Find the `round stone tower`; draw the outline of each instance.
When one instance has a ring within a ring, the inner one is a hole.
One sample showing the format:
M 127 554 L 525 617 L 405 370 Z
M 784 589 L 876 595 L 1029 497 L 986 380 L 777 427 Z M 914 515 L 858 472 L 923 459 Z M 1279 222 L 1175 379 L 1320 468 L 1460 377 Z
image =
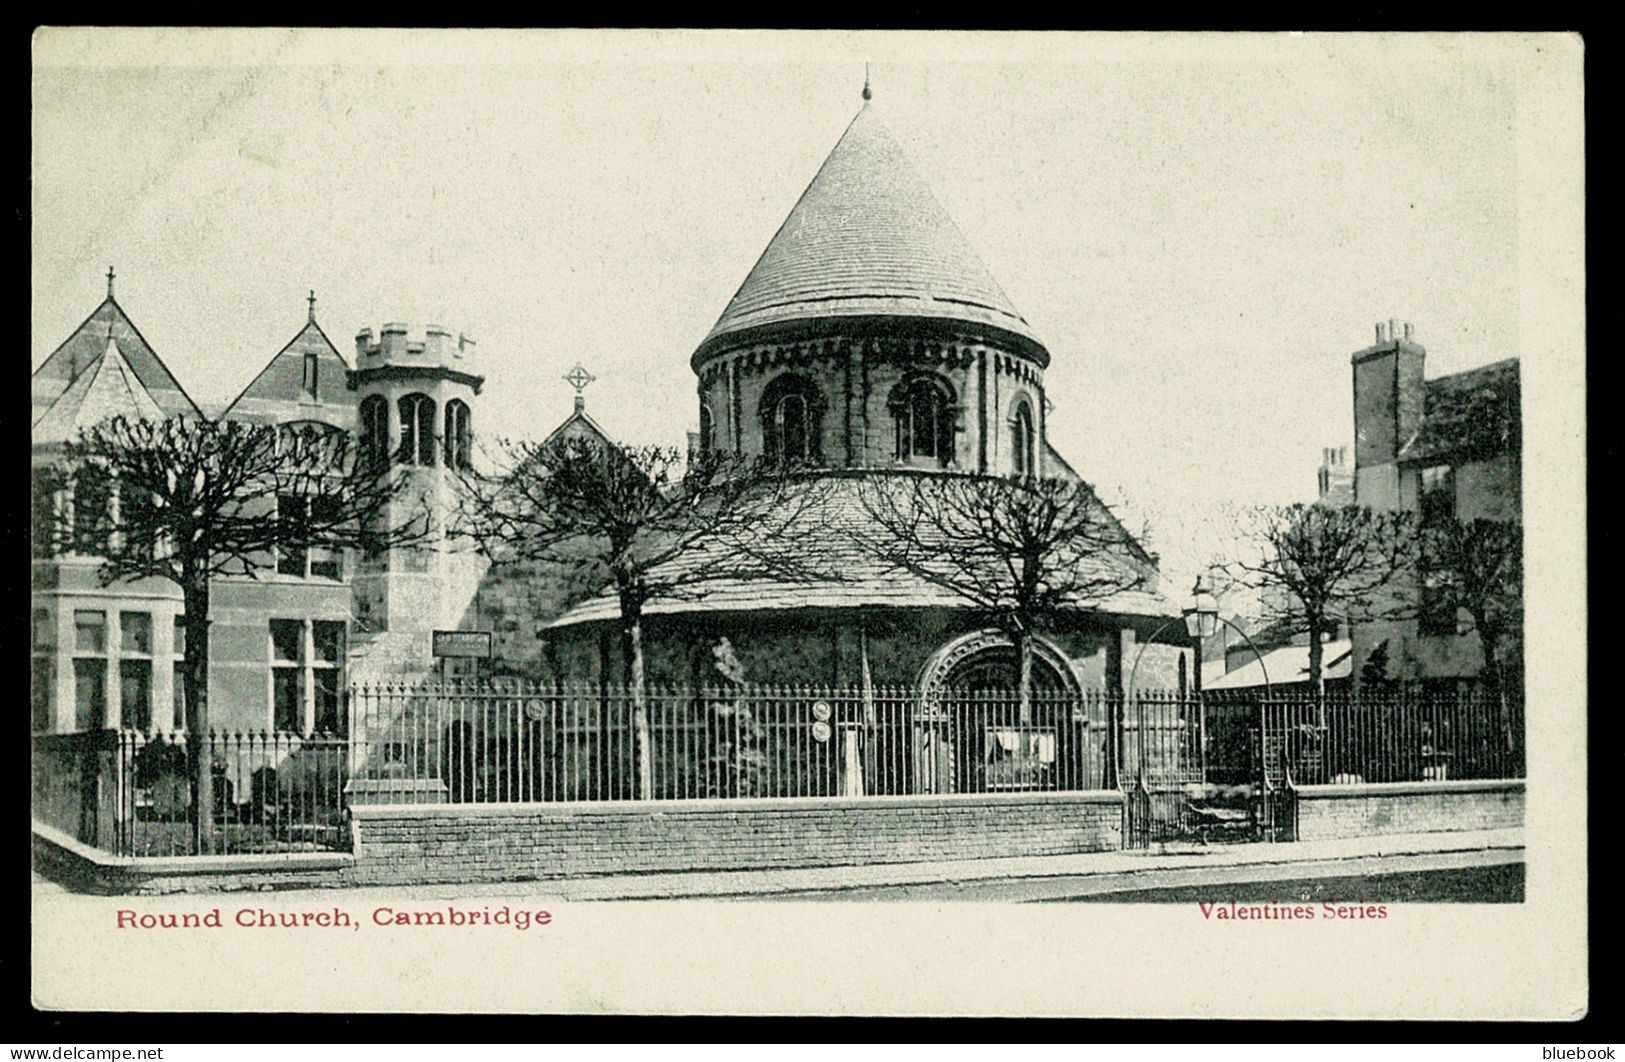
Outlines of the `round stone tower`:
M 699 383 L 701 446 L 771 459 L 839 468 L 938 468 L 987 474 L 1042 474 L 1044 461 L 1044 372 L 1050 356 L 876 117 L 867 98 L 860 110 L 691 361 Z
M 348 384 L 357 394 L 357 430 L 363 449 L 390 468 L 406 468 L 412 487 L 396 500 L 390 522 L 399 524 L 426 512 L 436 535 L 421 546 L 385 550 L 359 558 L 354 584 L 357 634 L 373 639 L 364 670 L 374 673 L 422 669 L 431 662 L 430 631 L 461 627 L 485 565 L 465 544 L 449 541 L 445 532 L 456 506 L 457 470 L 471 466 L 474 403 L 484 381 L 476 371 L 475 341 L 466 334 L 455 336 L 437 325 L 426 326 L 422 339 L 411 338 L 405 324 L 387 323 L 375 339 L 370 328 L 357 334 L 355 366 Z

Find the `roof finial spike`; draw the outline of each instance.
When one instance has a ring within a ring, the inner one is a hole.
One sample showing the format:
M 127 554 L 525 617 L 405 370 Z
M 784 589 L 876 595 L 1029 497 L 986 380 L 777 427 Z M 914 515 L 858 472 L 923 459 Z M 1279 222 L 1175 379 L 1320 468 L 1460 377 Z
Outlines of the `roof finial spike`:
M 110 264 L 107 274 L 107 296 L 110 300 L 114 298 L 114 286 L 115 272 L 113 266 Z
M 315 312 L 316 298 L 313 288 L 308 293 L 308 321 L 315 324 Z
M 864 85 L 862 91 L 862 99 L 866 102 L 872 100 L 872 93 L 870 79 L 869 64 L 865 63 L 865 76 Z

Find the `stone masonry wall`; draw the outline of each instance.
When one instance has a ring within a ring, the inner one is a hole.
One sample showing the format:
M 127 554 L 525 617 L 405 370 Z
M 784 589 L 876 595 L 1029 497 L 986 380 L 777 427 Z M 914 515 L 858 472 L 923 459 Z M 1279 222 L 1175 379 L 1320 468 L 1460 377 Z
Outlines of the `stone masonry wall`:
M 1481 830 L 1522 827 L 1524 812 L 1524 782 L 1520 780 L 1419 782 L 1350 786 L 1308 786 L 1297 789 L 1298 839 L 1307 841 L 1391 834 Z
M 1119 849 L 1123 797 L 1114 791 L 1069 794 L 792 800 L 671 802 L 660 807 L 601 805 L 374 806 L 356 809 L 358 842 L 352 880 L 358 884 L 519 880 L 589 874 L 800 867 L 1062 854 Z

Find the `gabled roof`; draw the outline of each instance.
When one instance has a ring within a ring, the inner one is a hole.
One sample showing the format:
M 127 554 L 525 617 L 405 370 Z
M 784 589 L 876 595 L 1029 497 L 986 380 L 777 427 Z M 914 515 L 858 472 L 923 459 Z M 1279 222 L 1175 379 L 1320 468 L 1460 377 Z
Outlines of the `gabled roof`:
M 132 419 L 163 420 L 166 415 L 137 377 L 121 353 L 115 340 L 109 339 L 104 350 L 33 423 L 32 441 L 35 445 L 65 442 L 80 431 L 119 415 Z
M 1208 681 L 1204 675 L 1204 689 L 1211 690 L 1241 689 L 1262 686 L 1267 679 L 1271 687 L 1308 682 L 1309 645 L 1284 647 L 1265 653 L 1261 664 L 1257 658 L 1218 678 Z M 1322 680 L 1348 678 L 1352 673 L 1352 644 L 1347 640 L 1323 643 Z
M 584 402 L 578 399 L 572 414 L 557 426 L 541 444 L 546 446 L 558 440 L 582 437 L 591 437 L 604 444 L 612 444 L 614 440 L 586 413 Z
M 647 603 L 644 614 L 878 607 L 968 609 L 967 603 L 953 591 L 884 563 L 864 544 L 863 534 L 874 529 L 859 492 L 861 480 L 886 472 L 823 478 L 808 510 L 799 514 L 792 547 L 798 556 L 816 556 L 829 568 L 843 574 L 840 582 L 819 582 L 716 575 L 701 585 L 686 589 L 682 598 L 661 597 Z M 1172 618 L 1180 616 L 1180 608 L 1156 591 L 1154 570 L 1148 588 L 1125 589 L 1104 596 L 1079 610 L 1134 616 Z M 620 612 L 615 592 L 606 591 L 572 608 L 549 626 L 565 627 L 580 623 L 613 620 Z M 1096 573 L 1111 578 L 1124 559 L 1106 554 L 1087 554 L 1078 559 L 1078 568 L 1085 579 Z M 669 563 L 686 566 L 701 562 L 699 554 L 713 545 L 679 556 Z
M 104 351 L 109 339 L 115 340 L 127 366 L 158 406 L 168 415 L 201 416 L 200 410 L 111 295 L 32 373 L 32 419 L 37 420 Z
M 285 347 L 275 355 L 221 414 L 221 418 L 282 422 L 294 419 L 326 420 L 340 427 L 352 427 L 355 417 L 354 396 L 348 393 L 346 379 L 351 367 L 312 317 Z M 313 352 L 318 358 L 317 398 L 313 399 L 304 393 L 304 357 Z
M 866 102 L 835 146 L 701 346 L 704 352 L 722 337 L 763 326 L 816 318 L 859 316 L 914 316 L 988 324 L 1014 334 L 1046 354 L 1031 330 Z
M 1418 462 L 1445 457 L 1485 457 L 1521 449 L 1521 407 L 1519 362 L 1512 358 L 1455 374 L 1425 381 L 1425 410 L 1422 425 L 1398 452 L 1399 461 Z

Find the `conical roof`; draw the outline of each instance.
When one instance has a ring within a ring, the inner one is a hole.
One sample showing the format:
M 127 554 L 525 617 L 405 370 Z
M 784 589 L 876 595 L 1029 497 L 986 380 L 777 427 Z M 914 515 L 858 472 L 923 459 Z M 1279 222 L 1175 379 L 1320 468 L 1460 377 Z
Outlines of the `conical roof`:
M 75 436 L 80 429 L 87 428 L 116 416 L 156 421 L 165 419 L 164 413 L 123 357 L 115 340 L 109 338 L 103 353 L 77 377 L 49 408 L 33 423 L 32 440 L 34 444 L 59 443 Z
M 1042 346 L 866 101 L 702 344 L 701 354 L 714 348 L 720 338 L 764 326 L 817 318 L 859 316 L 911 316 L 968 322 L 1001 329 L 1024 340 L 1044 358 Z

